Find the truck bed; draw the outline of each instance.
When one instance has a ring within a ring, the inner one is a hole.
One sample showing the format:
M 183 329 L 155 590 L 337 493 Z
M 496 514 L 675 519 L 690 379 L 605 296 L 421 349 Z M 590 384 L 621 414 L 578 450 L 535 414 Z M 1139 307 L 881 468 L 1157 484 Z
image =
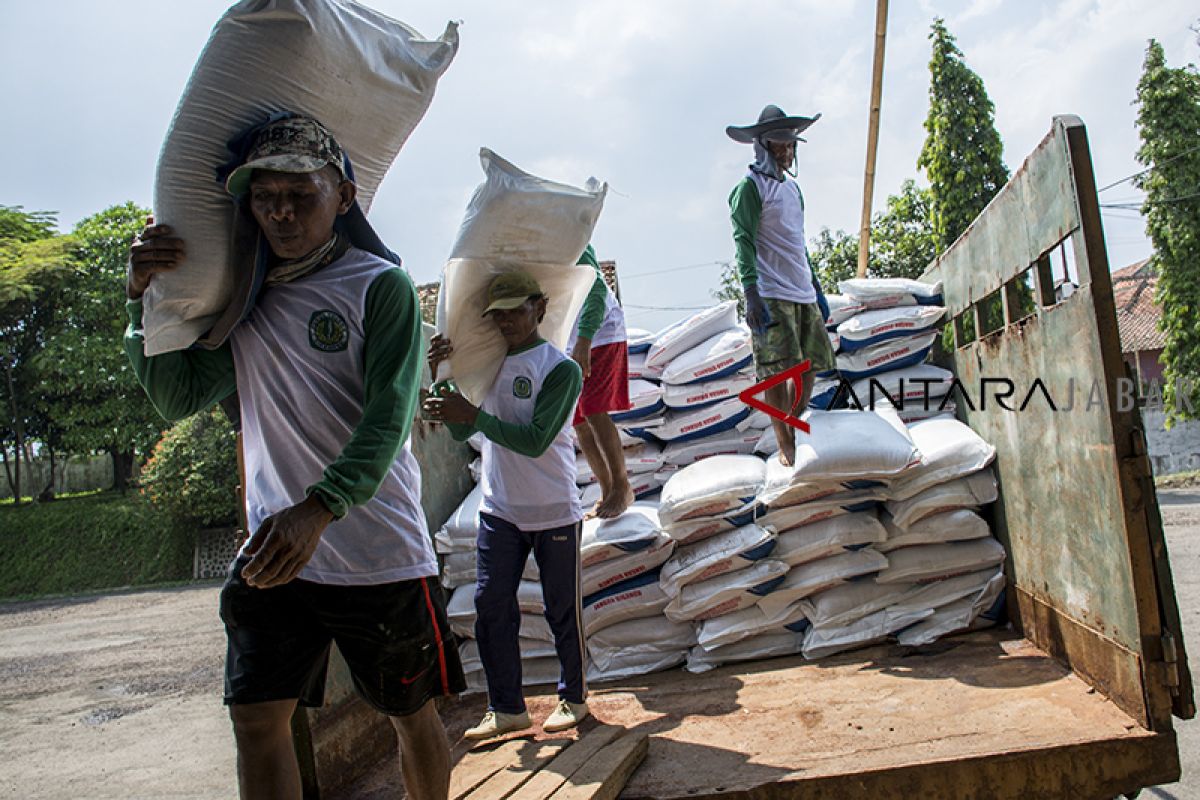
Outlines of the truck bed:
M 884 645 L 813 663 L 796 657 L 728 666 L 698 676 L 671 670 L 624 683 L 592 686 L 590 702 L 595 718 L 651 734 L 649 753 L 620 796 L 624 798 L 900 798 L 1104 798 L 1174 779 L 1179 772 L 1173 734 L 1153 734 L 1028 642 L 1004 631 L 984 631 L 944 640 L 915 654 Z M 476 721 L 486 705 L 483 695 L 468 695 L 442 712 L 453 742 Z M 535 721 L 544 717 L 554 703 L 553 691 L 530 689 L 529 706 Z M 381 765 L 381 771 L 355 789 L 358 797 L 399 783 L 385 775 L 393 766 Z M 456 759 L 467 751 L 467 742 L 458 742 Z

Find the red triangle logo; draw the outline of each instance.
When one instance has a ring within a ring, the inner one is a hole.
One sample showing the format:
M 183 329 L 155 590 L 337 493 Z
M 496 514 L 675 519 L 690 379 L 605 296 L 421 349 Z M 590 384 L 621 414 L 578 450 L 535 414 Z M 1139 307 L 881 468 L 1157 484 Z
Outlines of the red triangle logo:
M 810 429 L 809 425 L 797 417 L 782 411 L 760 400 L 757 396 L 774 387 L 789 380 L 793 381 L 797 398 L 801 391 L 801 377 L 810 370 L 811 361 L 807 359 L 799 364 L 754 385 L 740 392 L 738 396 L 741 401 L 752 408 L 762 411 L 774 419 L 780 420 L 793 427 L 805 433 L 809 433 Z

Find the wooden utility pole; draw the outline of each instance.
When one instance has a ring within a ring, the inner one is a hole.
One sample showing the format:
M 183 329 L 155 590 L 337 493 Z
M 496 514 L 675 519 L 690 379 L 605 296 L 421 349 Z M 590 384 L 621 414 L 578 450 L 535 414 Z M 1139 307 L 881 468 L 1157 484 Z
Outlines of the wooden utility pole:
M 860 230 L 857 278 L 865 277 L 867 271 L 870 240 L 870 230 L 879 128 L 888 6 L 888 0 L 877 0 L 876 24 L 873 75 L 872 83 L 862 213 Z

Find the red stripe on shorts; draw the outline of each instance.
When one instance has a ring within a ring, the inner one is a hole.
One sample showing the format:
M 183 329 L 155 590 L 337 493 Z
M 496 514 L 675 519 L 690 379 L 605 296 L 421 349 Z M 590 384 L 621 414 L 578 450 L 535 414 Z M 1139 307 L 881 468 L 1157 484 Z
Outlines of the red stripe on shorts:
M 421 577 L 427 609 L 434 629 L 443 690 L 443 694 L 450 694 L 450 688 L 448 678 L 448 672 L 443 647 L 443 640 L 427 583 L 427 578 Z

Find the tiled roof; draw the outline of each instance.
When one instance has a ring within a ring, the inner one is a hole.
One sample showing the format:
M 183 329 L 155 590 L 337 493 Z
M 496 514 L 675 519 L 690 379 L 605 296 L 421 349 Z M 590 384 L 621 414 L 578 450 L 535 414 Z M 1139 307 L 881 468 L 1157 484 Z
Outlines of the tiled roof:
M 1161 311 L 1154 298 L 1158 278 L 1147 259 L 1112 273 L 1113 288 L 1122 352 L 1129 352 L 1161 350 L 1165 343 L 1164 335 L 1158 328 Z

